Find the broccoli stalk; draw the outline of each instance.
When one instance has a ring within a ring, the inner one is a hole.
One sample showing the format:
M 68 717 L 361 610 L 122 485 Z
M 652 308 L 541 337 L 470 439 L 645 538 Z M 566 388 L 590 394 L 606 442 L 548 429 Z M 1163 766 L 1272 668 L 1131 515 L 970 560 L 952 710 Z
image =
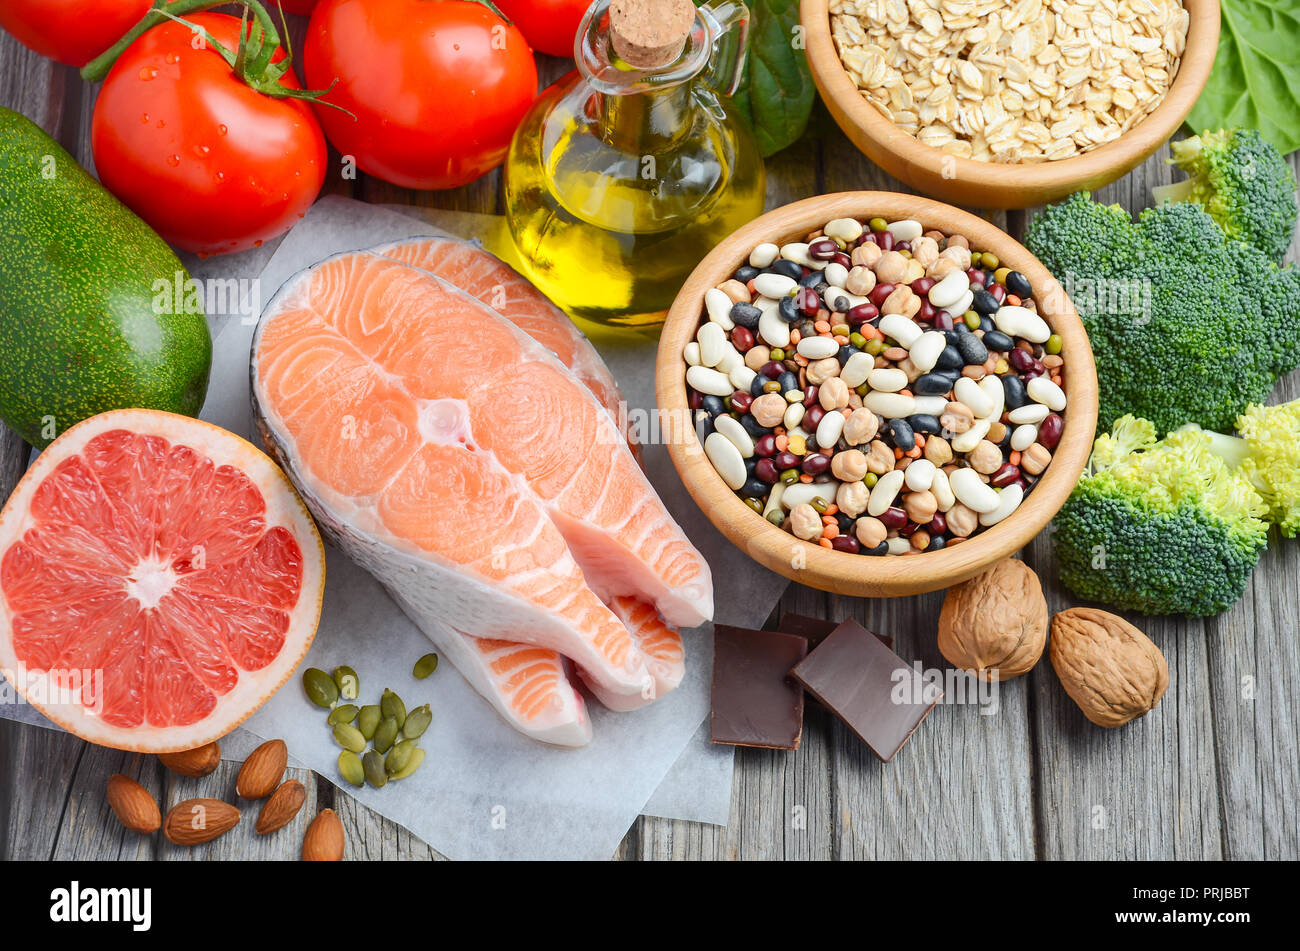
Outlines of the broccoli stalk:
M 1053 523 L 1054 546 L 1062 582 L 1079 597 L 1151 615 L 1178 614 L 1209 616 L 1227 609 L 1241 597 L 1267 540 L 1267 505 L 1246 474 L 1234 469 L 1215 453 L 1212 435 L 1196 429 L 1183 429 L 1156 441 L 1154 424 L 1129 416 L 1118 419 L 1112 433 L 1097 439 L 1089 467 Z
M 1251 244 L 1276 262 L 1280 262 L 1290 246 L 1297 218 L 1296 181 L 1282 155 L 1255 130 L 1237 129 L 1203 133 L 1171 144 L 1171 161 L 1188 173 L 1189 178 L 1177 183 L 1153 188 L 1153 198 L 1157 203 L 1186 201 L 1200 204 L 1230 238 Z

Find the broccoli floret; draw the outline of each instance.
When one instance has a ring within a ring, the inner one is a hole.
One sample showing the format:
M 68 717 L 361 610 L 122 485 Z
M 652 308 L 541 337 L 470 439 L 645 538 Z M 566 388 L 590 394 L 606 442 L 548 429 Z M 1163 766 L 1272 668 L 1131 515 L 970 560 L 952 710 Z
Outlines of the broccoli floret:
M 1079 193 L 1037 215 L 1027 230 L 1026 245 L 1062 283 L 1084 322 L 1095 355 L 1100 388 L 1100 426 L 1103 430 L 1128 412 L 1151 421 L 1161 435 L 1191 421 L 1207 429 L 1229 430 L 1248 404 L 1264 402 L 1278 377 L 1300 365 L 1300 276 L 1294 268 L 1281 269 L 1254 247 L 1228 238 L 1199 204 L 1173 203 L 1145 210 L 1136 224 L 1119 208 L 1094 203 L 1087 193 Z
M 1191 176 L 1177 183 L 1152 189 L 1156 201 L 1190 201 L 1202 205 L 1230 238 L 1248 243 L 1279 263 L 1290 246 L 1297 218 L 1296 183 L 1294 174 L 1276 147 L 1264 140 L 1257 130 L 1235 129 L 1203 133 L 1172 144 L 1172 161 Z
M 1118 420 L 1111 435 L 1098 438 L 1089 468 L 1053 522 L 1054 547 L 1062 582 L 1079 597 L 1151 615 L 1180 614 L 1207 616 L 1223 612 L 1240 598 L 1267 539 L 1266 505 L 1247 477 L 1215 454 L 1210 433 L 1194 429 L 1175 432 L 1155 442 L 1155 427 L 1148 421 L 1125 417 Z
M 1300 533 L 1300 400 L 1277 406 L 1250 406 L 1237 422 L 1237 429 L 1245 443 L 1247 452 L 1240 469 L 1250 480 L 1269 507 L 1269 519 L 1277 524 L 1284 536 L 1293 537 Z

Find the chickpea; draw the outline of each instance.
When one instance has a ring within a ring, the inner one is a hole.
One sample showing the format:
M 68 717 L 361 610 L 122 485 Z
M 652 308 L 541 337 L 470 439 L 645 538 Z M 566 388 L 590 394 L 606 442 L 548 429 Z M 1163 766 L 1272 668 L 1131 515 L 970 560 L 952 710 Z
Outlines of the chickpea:
M 927 437 L 924 456 L 937 467 L 942 467 L 953 459 L 953 453 L 947 440 L 937 434 Z
M 947 274 L 958 268 L 957 263 L 951 258 L 940 255 L 926 270 L 926 275 L 937 282 L 942 280 Z
M 750 408 L 750 413 L 758 424 L 764 427 L 773 427 L 781 423 L 789 403 L 780 393 L 766 393 L 756 398 Z
M 998 446 L 985 439 L 980 441 L 968 455 L 967 459 L 973 469 L 984 475 L 991 475 L 999 469 L 1005 461 L 1002 451 Z
M 898 252 L 893 250 L 883 252 L 875 264 L 873 269 L 879 282 L 883 283 L 896 284 L 901 282 L 906 273 L 908 259 Z
M 831 463 L 831 469 L 834 476 L 844 482 L 860 482 L 867 473 L 867 456 L 858 449 L 850 449 L 835 454 Z
M 820 516 L 810 504 L 802 503 L 792 509 L 786 523 L 795 536 L 807 541 L 812 541 L 822 536 L 823 526 Z
M 959 501 L 946 514 L 946 520 L 948 531 L 953 535 L 959 538 L 966 538 L 973 534 L 978 527 L 979 517 L 977 513 Z
M 844 288 L 848 293 L 860 296 L 867 296 L 876 285 L 876 275 L 869 267 L 858 265 L 851 269 Z
M 911 361 L 910 356 L 908 356 L 899 361 L 897 368 L 901 370 L 906 374 L 909 384 L 914 383 L 919 377 L 923 375 L 922 371 Z
M 940 422 L 945 430 L 954 434 L 961 434 L 967 432 L 974 425 L 974 412 L 965 404 L 959 401 L 950 401 L 940 417 Z
M 752 299 L 750 292 L 745 284 L 735 279 L 731 279 L 722 283 L 718 289 L 724 292 L 733 303 L 750 303 Z
M 879 429 L 879 419 L 875 414 L 867 411 L 855 412 L 846 420 L 842 434 L 846 442 L 851 446 L 861 445 L 874 439 Z
M 911 536 L 910 541 L 912 548 L 919 552 L 923 551 L 930 546 L 932 538 L 928 531 L 924 530 L 918 530 Z
M 1021 468 L 1030 475 L 1040 475 L 1052 460 L 1052 454 L 1041 443 L 1035 442 L 1021 453 Z
M 878 476 L 882 475 L 893 470 L 895 466 L 895 459 L 892 449 L 881 440 L 873 440 L 870 445 L 867 454 L 867 467 L 868 471 Z
M 925 267 L 916 261 L 914 257 L 908 261 L 907 271 L 904 277 L 904 282 L 909 284 L 925 276 Z
M 855 517 L 866 511 L 871 490 L 861 481 L 843 482 L 836 491 L 836 504 L 841 512 L 850 517 Z
M 904 498 L 904 510 L 911 521 L 920 524 L 928 524 L 933 518 L 938 509 L 938 504 L 934 495 L 928 490 L 907 493 Z
M 854 249 L 851 255 L 851 263 L 856 266 L 862 266 L 870 268 L 874 267 L 884 253 L 877 244 L 867 242 Z
M 837 376 L 829 379 L 819 386 L 818 399 L 823 409 L 829 411 L 846 407 L 849 402 L 849 387 Z
M 756 372 L 760 370 L 766 363 L 770 361 L 770 349 L 767 345 L 761 344 L 757 344 L 746 352 L 744 357 L 745 365 Z
M 911 242 L 912 260 L 925 270 L 938 259 L 939 253 L 938 242 L 933 238 L 926 235 Z
M 971 255 L 968 247 L 953 245 L 950 240 L 949 246 L 940 253 L 940 258 L 950 258 L 960 269 L 965 270 L 969 269 L 971 265 Z
M 873 550 L 886 540 L 888 536 L 888 531 L 885 525 L 874 517 L 867 516 L 856 519 L 855 528 L 855 533 L 860 544 L 868 550 Z
M 995 444 L 1001 444 L 1007 434 L 1007 428 L 1005 424 L 996 420 L 991 423 L 986 439 Z
M 917 300 L 917 309 L 919 309 L 920 301 L 908 285 L 899 283 L 894 289 L 884 300 L 880 308 L 881 314 L 906 314 L 909 303 L 913 298 Z
M 806 369 L 806 378 L 809 383 L 819 386 L 833 377 L 838 377 L 841 367 L 838 360 L 833 356 L 811 362 Z
M 951 247 L 958 247 L 969 250 L 969 243 L 967 238 L 962 235 L 953 235 L 946 238 L 945 249 Z

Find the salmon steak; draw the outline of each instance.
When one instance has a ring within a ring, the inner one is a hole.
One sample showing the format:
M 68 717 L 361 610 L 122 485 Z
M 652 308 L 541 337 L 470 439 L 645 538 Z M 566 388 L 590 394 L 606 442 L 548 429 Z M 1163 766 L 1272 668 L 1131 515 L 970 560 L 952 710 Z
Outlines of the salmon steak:
M 713 616 L 712 581 L 707 564 L 663 506 L 601 400 L 547 347 L 481 301 L 425 270 L 367 251 L 335 256 L 291 278 L 266 307 L 254 336 L 251 371 L 255 416 L 267 445 L 299 490 L 326 537 L 373 574 L 479 692 L 518 730 L 547 742 L 579 746 L 591 736 L 584 706 L 567 673 L 570 663 L 598 701 L 614 710 L 631 710 L 655 699 L 681 682 L 683 653 L 675 628 L 699 626 Z

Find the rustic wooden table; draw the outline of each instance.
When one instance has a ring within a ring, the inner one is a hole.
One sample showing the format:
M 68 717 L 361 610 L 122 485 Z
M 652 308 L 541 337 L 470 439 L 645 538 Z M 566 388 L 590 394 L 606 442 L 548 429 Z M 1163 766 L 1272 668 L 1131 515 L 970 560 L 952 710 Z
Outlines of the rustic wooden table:
M 643 817 L 631 829 L 614 857 L 622 859 L 1219 859 L 1297 858 L 1300 846 L 1300 544 L 1274 539 L 1240 604 L 1212 620 L 1137 620 L 1164 652 L 1172 675 L 1169 691 L 1153 713 L 1115 732 L 1093 727 L 1068 698 L 1046 659 L 1029 675 L 1003 686 L 998 715 L 984 716 L 967 706 L 940 705 L 894 762 L 883 766 L 845 727 L 814 704 L 809 705 L 802 747 L 797 753 L 738 750 L 729 825 L 721 827 Z M 112 819 L 104 800 L 105 781 L 115 771 L 139 778 L 168 807 L 215 785 L 176 777 L 152 758 L 93 746 L 66 734 L 0 720 L 0 859 L 224 859 L 297 857 L 298 837 L 256 838 L 249 822 L 208 846 L 188 850 L 126 832 Z M 82 163 L 91 164 L 88 131 L 95 93 L 71 70 L 49 63 L 0 34 L 0 105 L 21 111 L 55 135 Z M 768 162 L 768 208 L 824 192 L 858 189 L 908 190 L 858 154 L 819 106 L 806 137 Z M 944 668 L 934 640 L 942 594 L 887 600 L 843 599 L 792 584 L 778 608 L 837 619 L 852 616 L 895 637 L 900 655 Z M 306 814 L 329 805 L 344 818 L 350 859 L 438 858 L 437 853 L 399 826 L 368 811 L 321 777 L 297 770 L 309 793 Z M 367 178 L 341 181 L 336 166 L 326 190 L 367 200 L 500 213 L 501 203 L 496 174 L 454 192 L 413 193 Z M 1171 179 L 1163 151 L 1099 196 L 1134 210 L 1147 206 L 1151 187 Z M 1023 557 L 1041 575 L 1053 612 L 1072 604 L 1054 577 L 1048 542 L 1040 537 Z M 26 447 L 0 424 L 0 498 L 7 497 L 23 468 Z M 992 220 L 1019 237 L 1030 212 L 994 213 Z M 216 774 L 220 788 L 232 796 L 236 766 L 225 762 Z M 1293 374 L 1276 392 L 1280 399 L 1300 398 L 1300 374 Z M 547 77 L 559 76 L 564 63 L 544 63 Z

